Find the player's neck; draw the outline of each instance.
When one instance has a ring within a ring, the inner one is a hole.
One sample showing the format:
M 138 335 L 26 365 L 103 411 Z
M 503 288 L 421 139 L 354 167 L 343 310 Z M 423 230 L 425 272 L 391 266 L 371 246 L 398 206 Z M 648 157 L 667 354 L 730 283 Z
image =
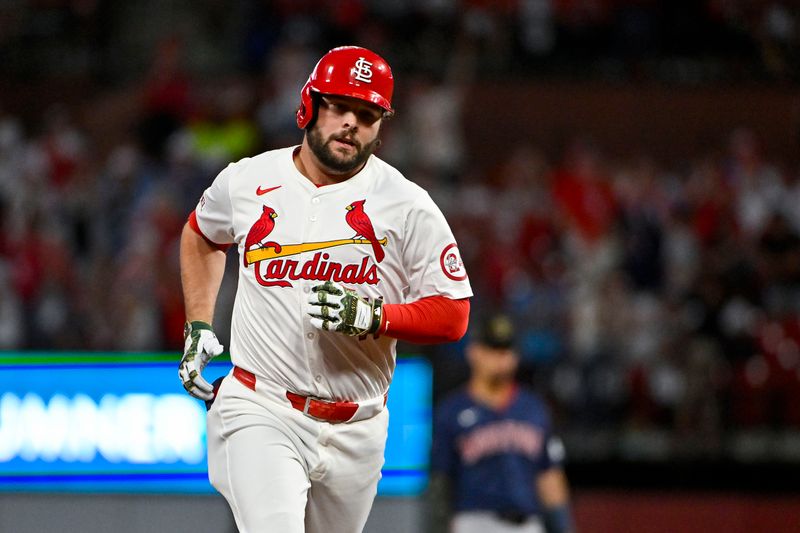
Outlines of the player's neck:
M 516 389 L 516 381 L 513 379 L 493 380 L 474 378 L 469 381 L 468 389 L 470 394 L 474 399 L 495 409 L 503 409 L 509 404 L 515 393 Z
M 329 185 L 342 182 L 350 178 L 362 169 L 363 165 L 354 171 L 344 174 L 337 174 L 326 172 L 311 150 L 306 141 L 304 141 L 303 145 L 294 151 L 293 160 L 297 170 L 314 184 L 318 186 Z

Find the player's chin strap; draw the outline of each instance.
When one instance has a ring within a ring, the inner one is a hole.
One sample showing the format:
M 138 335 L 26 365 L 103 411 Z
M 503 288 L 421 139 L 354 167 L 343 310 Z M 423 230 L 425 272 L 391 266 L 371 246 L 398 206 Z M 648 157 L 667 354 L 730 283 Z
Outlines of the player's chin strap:
M 312 325 L 322 330 L 339 332 L 351 336 L 361 336 L 378 333 L 383 319 L 383 303 L 381 299 L 370 300 L 359 295 L 353 290 L 344 287 L 340 284 L 332 281 L 327 281 L 312 288 L 308 301 L 310 308 L 308 312 Z

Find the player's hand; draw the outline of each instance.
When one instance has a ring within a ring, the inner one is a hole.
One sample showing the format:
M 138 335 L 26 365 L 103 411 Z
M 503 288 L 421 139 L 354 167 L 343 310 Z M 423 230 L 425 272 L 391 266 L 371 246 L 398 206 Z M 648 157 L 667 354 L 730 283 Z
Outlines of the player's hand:
M 223 347 L 219 342 L 210 325 L 201 321 L 194 321 L 186 324 L 184 333 L 185 339 L 183 356 L 180 363 L 178 373 L 184 387 L 189 394 L 199 399 L 210 400 L 214 398 L 213 387 L 200 374 L 211 360 L 223 352 Z
M 312 325 L 322 330 L 339 332 L 351 336 L 358 336 L 376 333 L 380 327 L 382 315 L 382 300 L 369 300 L 333 281 L 327 281 L 313 287 L 308 300 L 311 307 L 308 313 L 311 317 Z

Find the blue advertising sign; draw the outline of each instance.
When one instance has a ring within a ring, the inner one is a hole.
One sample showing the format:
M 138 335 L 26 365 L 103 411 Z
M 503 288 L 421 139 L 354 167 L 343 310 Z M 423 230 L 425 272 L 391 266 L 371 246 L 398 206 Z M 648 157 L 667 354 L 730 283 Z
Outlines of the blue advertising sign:
M 0 491 L 204 493 L 214 492 L 207 479 L 205 405 L 184 392 L 178 380 L 175 354 L 82 353 L 14 353 L 0 353 Z M 399 358 L 388 402 L 391 414 L 383 477 L 379 486 L 379 495 L 418 495 L 426 485 L 431 425 L 431 398 L 432 376 L 430 365 L 423 358 Z M 209 381 L 227 373 L 231 362 L 216 360 L 203 372 Z

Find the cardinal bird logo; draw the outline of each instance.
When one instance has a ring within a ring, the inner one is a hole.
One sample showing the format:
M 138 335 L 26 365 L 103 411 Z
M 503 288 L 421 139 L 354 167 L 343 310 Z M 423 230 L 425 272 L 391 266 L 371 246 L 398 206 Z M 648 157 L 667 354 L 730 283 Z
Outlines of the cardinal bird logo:
M 346 207 L 347 211 L 345 219 L 348 224 L 356 233 L 354 238 L 360 236 L 364 239 L 369 241 L 372 247 L 375 259 L 379 264 L 384 259 L 385 253 L 380 243 L 375 234 L 373 226 L 369 217 L 364 210 L 364 206 L 365 200 L 359 200 L 352 203 Z
M 278 254 L 281 250 L 281 245 L 273 241 L 263 242 L 274 229 L 275 223 L 275 218 L 279 215 L 270 207 L 264 205 L 260 216 L 250 229 L 245 240 L 245 253 L 243 254 L 245 268 L 249 264 L 247 251 L 251 250 L 255 245 L 261 248 L 270 247 L 274 248 Z

